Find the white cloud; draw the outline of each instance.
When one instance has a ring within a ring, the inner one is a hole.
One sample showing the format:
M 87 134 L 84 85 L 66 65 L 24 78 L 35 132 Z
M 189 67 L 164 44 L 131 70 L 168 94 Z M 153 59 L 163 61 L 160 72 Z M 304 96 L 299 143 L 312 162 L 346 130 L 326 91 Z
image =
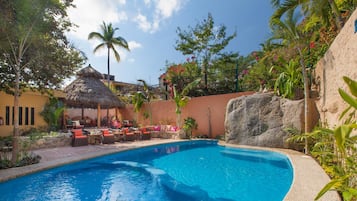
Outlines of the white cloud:
M 117 0 L 119 4 L 124 5 L 126 4 L 126 0 Z
M 148 20 L 148 17 L 140 13 L 134 18 L 134 22 L 136 22 L 141 30 L 145 32 L 153 33 L 157 31 L 159 29 L 161 22 L 173 16 L 173 14 L 179 11 L 183 6 L 186 1 L 187 0 L 145 0 L 145 5 L 149 8 L 151 7 L 151 3 L 155 3 L 155 9 L 152 15 L 152 21 Z
M 179 0 L 158 0 L 156 3 L 156 10 L 157 14 L 163 18 L 163 19 L 171 17 L 175 11 L 176 12 L 179 11 L 181 8 L 181 3 L 183 3 Z
M 151 23 L 147 20 L 147 17 L 139 13 L 134 19 L 135 22 L 138 23 L 139 28 L 145 32 L 151 32 L 152 27 Z
M 144 2 L 146 6 L 150 6 L 151 2 L 151 0 L 144 0 Z
M 125 5 L 126 1 L 124 0 L 119 0 L 116 2 L 108 0 L 104 0 L 100 1 L 96 0 L 75 0 L 73 2 L 76 6 L 76 8 L 70 8 L 67 12 L 70 19 L 73 23 L 79 26 L 72 31 L 68 34 L 83 40 L 87 40 L 88 34 L 93 31 L 99 31 L 101 25 L 104 20 L 106 22 L 117 23 L 129 20 L 128 19 L 128 15 L 123 11 L 119 12 L 117 10 L 117 4 Z
M 129 41 L 128 44 L 131 51 L 138 48 L 141 48 L 142 46 L 139 42 L 133 41 Z

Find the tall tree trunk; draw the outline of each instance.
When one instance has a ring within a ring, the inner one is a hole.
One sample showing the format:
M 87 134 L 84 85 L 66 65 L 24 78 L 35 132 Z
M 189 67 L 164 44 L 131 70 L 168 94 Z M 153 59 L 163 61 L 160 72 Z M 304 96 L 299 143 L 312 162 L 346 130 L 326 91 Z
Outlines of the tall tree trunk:
M 107 78 L 107 82 L 109 90 L 110 90 L 110 49 L 111 48 L 107 47 L 107 55 L 108 53 L 107 62 L 107 73 L 108 71 Z M 107 126 L 110 127 L 109 112 L 109 106 L 107 106 Z
M 310 96 L 309 81 L 305 64 L 304 58 L 300 47 L 297 48 L 300 56 L 300 63 L 302 71 L 303 76 L 304 88 L 304 122 L 305 120 L 304 132 L 306 133 L 310 132 L 309 110 Z M 307 154 L 309 153 L 308 148 L 308 141 L 306 137 L 305 140 L 305 154 Z
M 13 121 L 14 125 L 13 136 L 13 143 L 12 156 L 11 161 L 12 165 L 15 165 L 17 161 L 19 152 L 19 139 L 18 141 L 19 133 L 19 103 L 20 89 L 19 85 L 20 79 L 20 62 L 18 61 L 16 61 L 15 68 L 15 81 L 14 100 L 14 108 L 13 113 L 14 111 L 14 117 Z
M 182 126 L 181 125 L 181 112 L 179 113 L 177 113 L 176 125 L 180 130 Z

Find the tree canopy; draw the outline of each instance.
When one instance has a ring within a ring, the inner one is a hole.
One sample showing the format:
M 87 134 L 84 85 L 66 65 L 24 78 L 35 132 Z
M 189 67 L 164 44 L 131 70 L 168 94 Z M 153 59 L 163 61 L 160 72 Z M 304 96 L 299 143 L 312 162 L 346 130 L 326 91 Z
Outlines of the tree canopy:
M 64 33 L 73 25 L 67 18 L 66 10 L 71 4 L 72 0 L 35 0 L 31 1 L 23 0 L 16 0 L 12 1 L 0 0 L 1 9 L 0 16 L 0 82 L 0 90 L 14 95 L 14 108 L 13 112 L 14 118 L 14 131 L 13 138 L 12 163 L 14 166 L 19 158 L 18 136 L 20 135 L 19 120 L 19 99 L 22 90 L 28 88 L 40 91 L 45 90 L 59 88 L 65 78 L 73 74 L 81 65 L 83 61 L 82 53 L 71 46 Z
M 180 51 L 184 55 L 193 56 L 195 60 L 201 69 L 201 73 L 204 78 L 204 88 L 207 95 L 209 88 L 209 76 L 210 72 L 216 73 L 210 69 L 213 65 L 213 61 L 221 59 L 224 49 L 228 45 L 230 41 L 236 37 L 236 32 L 231 35 L 227 36 L 226 30 L 226 26 L 222 25 L 218 26 L 215 26 L 213 17 L 209 12 L 207 19 L 206 19 L 199 23 L 193 28 L 188 26 L 188 30 L 183 30 L 180 28 L 177 29 L 177 33 L 179 38 L 176 42 L 176 50 Z M 213 78 L 214 79 L 210 81 L 215 81 L 217 79 Z
M 71 45 L 64 33 L 73 25 L 67 17 L 66 8 L 72 6 L 72 0 L 60 1 L 37 0 L 33 1 L 19 0 L 9 1 L 1 0 L 0 25 L 0 89 L 8 93 L 14 94 L 15 74 L 19 72 L 20 89 L 35 87 L 37 90 L 60 88 L 64 79 L 70 77 L 82 65 L 85 58 L 81 52 Z

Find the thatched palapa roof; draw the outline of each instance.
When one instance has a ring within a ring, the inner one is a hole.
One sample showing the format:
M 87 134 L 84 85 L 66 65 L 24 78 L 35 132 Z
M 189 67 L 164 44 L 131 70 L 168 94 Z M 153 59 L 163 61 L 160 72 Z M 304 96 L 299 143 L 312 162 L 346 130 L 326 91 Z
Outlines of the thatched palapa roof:
M 103 78 L 102 74 L 97 71 L 90 65 L 80 70 L 77 74 L 77 79 L 67 86 L 64 90 L 66 94 L 66 104 L 72 107 L 97 108 L 99 103 L 102 108 L 124 107 L 124 103 L 118 99 L 118 97 L 113 94 L 110 90 L 100 79 Z

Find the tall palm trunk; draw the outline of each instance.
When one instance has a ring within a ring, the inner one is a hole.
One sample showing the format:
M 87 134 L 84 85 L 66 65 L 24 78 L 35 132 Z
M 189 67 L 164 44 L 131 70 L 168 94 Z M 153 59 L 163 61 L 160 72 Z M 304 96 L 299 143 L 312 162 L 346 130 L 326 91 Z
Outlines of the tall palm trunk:
M 107 77 L 107 82 L 109 90 L 110 88 L 110 49 L 111 48 L 107 47 L 107 55 L 108 53 L 107 60 L 107 73 L 108 71 Z M 107 120 L 107 126 L 110 127 L 109 112 L 109 105 L 107 108 L 107 116 L 106 114 Z
M 304 86 L 304 122 L 305 120 L 304 132 L 306 133 L 310 132 L 309 110 L 310 96 L 309 81 L 305 65 L 305 63 L 302 52 L 300 47 L 297 47 L 298 52 L 300 56 L 300 63 L 302 70 Z M 304 150 L 305 148 L 305 154 L 307 154 L 309 153 L 308 148 L 308 141 L 306 137 L 305 139 L 305 145 Z

